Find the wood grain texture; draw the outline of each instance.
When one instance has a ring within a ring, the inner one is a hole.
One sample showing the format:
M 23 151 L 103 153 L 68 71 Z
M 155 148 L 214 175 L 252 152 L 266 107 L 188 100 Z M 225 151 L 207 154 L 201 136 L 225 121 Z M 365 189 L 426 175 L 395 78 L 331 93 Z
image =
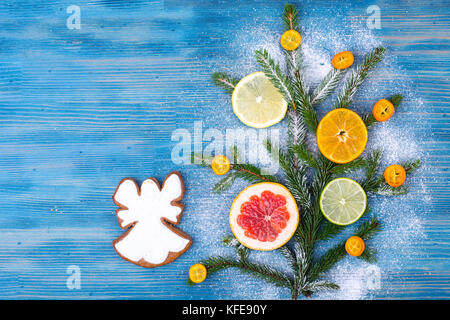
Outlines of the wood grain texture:
M 0 193 L 2 211 L 0 217 L 0 299 L 86 298 L 173 299 L 259 298 L 247 291 L 239 295 L 237 283 L 245 281 L 253 291 L 266 288 L 247 277 L 227 271 L 194 288 L 185 285 L 188 267 L 215 252 L 223 252 L 218 242 L 222 234 L 228 233 L 227 210 L 238 188 L 218 198 L 210 193 L 214 177 L 194 166 L 178 166 L 171 163 L 172 133 L 177 127 L 192 130 L 194 121 L 203 119 L 205 128 L 236 126 L 227 97 L 209 82 L 212 69 L 238 74 L 247 54 L 244 38 L 265 46 L 266 35 L 249 32 L 259 24 L 270 30 L 281 30 L 280 14 L 285 1 L 215 1 L 74 0 L 70 2 L 58 0 L 3 0 L 0 4 Z M 450 223 L 449 214 L 450 122 L 450 3 L 445 0 L 427 2 L 415 1 L 375 1 L 381 9 L 382 29 L 371 31 L 389 50 L 391 59 L 398 68 L 383 64 L 369 80 L 378 84 L 377 93 L 356 95 L 354 105 L 369 106 L 376 94 L 392 93 L 392 84 L 402 89 L 411 88 L 416 98 L 409 97 L 409 108 L 399 110 L 398 124 L 411 129 L 426 165 L 410 182 L 423 181 L 423 188 L 412 188 L 409 200 L 421 219 L 425 236 L 412 243 L 414 250 L 407 251 L 401 268 L 389 270 L 384 275 L 382 288 L 368 297 L 383 299 L 450 299 Z M 126 176 L 141 181 L 150 176 L 161 180 L 172 170 L 182 171 L 187 189 L 185 199 L 186 209 L 179 227 L 193 238 L 194 246 L 174 263 L 151 271 L 120 260 L 110 243 L 122 233 L 114 216 L 115 207 L 111 197 L 119 181 Z M 333 28 L 341 30 L 363 25 L 367 17 L 366 9 L 373 1 L 341 2 L 325 1 L 295 1 L 301 8 L 301 18 L 306 34 L 314 27 L 316 34 L 326 35 Z M 71 3 L 81 7 L 81 30 L 68 30 L 66 9 Z M 81 290 L 70 290 L 66 287 L 67 269 L 72 264 L 81 269 Z M 425 210 L 418 199 L 429 197 Z M 274 297 L 289 298 L 288 294 L 282 291 Z

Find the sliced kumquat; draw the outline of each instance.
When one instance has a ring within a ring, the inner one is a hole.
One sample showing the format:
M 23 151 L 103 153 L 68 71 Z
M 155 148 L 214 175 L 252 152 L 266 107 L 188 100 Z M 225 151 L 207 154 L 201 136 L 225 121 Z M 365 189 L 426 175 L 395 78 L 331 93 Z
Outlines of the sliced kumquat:
M 223 175 L 227 173 L 230 169 L 231 165 L 229 160 L 226 156 L 222 155 L 218 155 L 213 158 L 211 165 L 211 167 L 213 171 L 216 175 Z
M 281 45 L 285 50 L 292 51 L 296 49 L 300 46 L 301 42 L 301 35 L 295 30 L 289 30 L 285 32 L 284 32 L 282 36 L 281 35 L 280 43 Z
M 354 62 L 354 57 L 351 51 L 345 51 L 337 54 L 333 57 L 332 62 L 333 67 L 337 69 L 345 69 L 351 67 Z
M 352 236 L 347 240 L 345 244 L 345 248 L 348 254 L 352 256 L 359 256 L 363 253 L 365 249 L 365 245 L 363 239 L 357 236 Z
M 204 281 L 205 280 L 207 275 L 207 271 L 206 267 L 202 264 L 198 263 L 191 266 L 189 270 L 189 278 L 192 282 L 196 283 L 200 283 Z
M 393 187 L 398 187 L 402 185 L 405 182 L 406 178 L 406 172 L 404 168 L 400 165 L 392 165 L 388 167 L 387 167 L 384 172 L 384 176 L 386 183 Z
M 391 118 L 394 113 L 395 109 L 393 104 L 389 101 L 385 99 L 381 99 L 374 105 L 372 113 L 374 117 L 377 121 L 382 122 L 386 121 L 390 118 Z

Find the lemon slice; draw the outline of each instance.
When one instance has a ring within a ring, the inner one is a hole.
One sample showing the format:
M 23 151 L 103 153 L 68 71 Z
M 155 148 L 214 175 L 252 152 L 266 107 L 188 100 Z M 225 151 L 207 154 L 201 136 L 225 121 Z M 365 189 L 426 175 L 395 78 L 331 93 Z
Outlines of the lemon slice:
M 255 72 L 243 78 L 236 86 L 232 95 L 232 100 L 233 110 L 237 117 L 246 125 L 255 128 L 265 128 L 273 125 L 279 122 L 285 117 L 288 105 L 279 92 L 273 85 L 263 72 Z
M 349 225 L 359 220 L 365 211 L 367 203 L 367 197 L 365 192 L 361 186 L 354 180 L 347 178 L 337 178 L 328 183 L 323 190 L 320 197 L 320 208 L 324 216 L 331 222 L 338 225 Z

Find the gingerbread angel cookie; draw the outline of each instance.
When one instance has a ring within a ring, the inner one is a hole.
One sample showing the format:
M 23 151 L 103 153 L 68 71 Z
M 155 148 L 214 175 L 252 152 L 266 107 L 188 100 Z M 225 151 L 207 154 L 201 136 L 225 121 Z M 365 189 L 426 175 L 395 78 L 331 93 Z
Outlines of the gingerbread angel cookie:
M 181 176 L 178 172 L 172 172 L 166 178 L 161 188 L 156 179 L 150 178 L 144 181 L 140 188 L 132 178 L 124 178 L 119 184 L 113 196 L 113 202 L 120 207 L 116 212 L 119 224 L 122 229 L 130 228 L 120 237 L 113 241 L 114 250 L 124 259 L 140 266 L 152 268 L 170 263 L 186 251 L 192 243 L 191 238 L 186 234 L 173 226 L 179 223 L 184 207 L 180 201 L 184 195 L 184 186 Z

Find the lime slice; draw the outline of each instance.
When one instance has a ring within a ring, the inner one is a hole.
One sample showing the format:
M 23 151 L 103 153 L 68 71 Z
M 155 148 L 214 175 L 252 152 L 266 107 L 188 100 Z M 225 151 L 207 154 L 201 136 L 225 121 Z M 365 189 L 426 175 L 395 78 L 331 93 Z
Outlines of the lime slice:
M 237 117 L 245 124 L 251 127 L 258 128 L 265 128 L 273 125 L 281 121 L 285 116 L 288 104 L 279 92 L 273 85 L 263 72 L 255 72 L 243 78 L 236 86 L 233 92 L 232 99 L 233 110 Z
M 360 219 L 366 209 L 367 201 L 367 197 L 362 187 L 354 180 L 346 178 L 337 178 L 328 183 L 323 190 L 320 197 L 320 208 L 324 216 L 331 222 L 338 225 L 348 225 L 353 223 Z

